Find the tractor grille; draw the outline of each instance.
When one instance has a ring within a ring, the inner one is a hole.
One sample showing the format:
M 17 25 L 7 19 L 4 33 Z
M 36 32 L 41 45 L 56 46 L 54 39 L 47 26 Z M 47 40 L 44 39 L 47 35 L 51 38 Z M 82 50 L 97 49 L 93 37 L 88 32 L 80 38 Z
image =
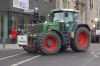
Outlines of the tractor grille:
M 31 26 L 30 31 L 32 33 L 38 33 L 42 32 L 43 28 L 43 23 L 38 23 L 40 24 L 33 24 L 35 25 Z

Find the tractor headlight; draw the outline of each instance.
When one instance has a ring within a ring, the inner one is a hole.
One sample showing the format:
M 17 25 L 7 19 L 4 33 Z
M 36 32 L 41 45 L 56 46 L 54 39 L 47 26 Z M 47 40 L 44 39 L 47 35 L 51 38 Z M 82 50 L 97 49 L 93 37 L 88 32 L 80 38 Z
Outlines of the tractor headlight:
M 32 35 L 35 37 L 36 37 L 36 35 Z
M 44 22 L 47 23 L 47 21 Z
M 31 34 L 30 36 L 32 37 L 34 35 Z
M 64 21 L 65 20 L 61 20 L 62 24 Z

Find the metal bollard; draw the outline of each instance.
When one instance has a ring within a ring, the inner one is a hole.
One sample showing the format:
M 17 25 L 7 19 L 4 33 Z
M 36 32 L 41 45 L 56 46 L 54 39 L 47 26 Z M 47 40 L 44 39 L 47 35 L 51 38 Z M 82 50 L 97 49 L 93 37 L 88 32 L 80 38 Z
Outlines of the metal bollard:
M 6 39 L 3 39 L 3 48 L 5 48 L 5 45 Z

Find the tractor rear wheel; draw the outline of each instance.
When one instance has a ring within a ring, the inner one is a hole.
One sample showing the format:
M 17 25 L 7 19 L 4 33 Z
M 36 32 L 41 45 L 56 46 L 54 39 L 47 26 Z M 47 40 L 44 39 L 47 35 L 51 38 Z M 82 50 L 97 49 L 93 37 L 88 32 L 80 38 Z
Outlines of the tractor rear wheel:
M 61 47 L 61 40 L 59 36 L 54 32 L 49 32 L 44 34 L 43 33 L 40 37 L 39 44 L 40 53 L 41 52 L 44 54 L 56 54 L 60 51 Z
M 28 39 L 28 45 L 24 46 L 23 47 L 24 50 L 29 53 L 36 53 L 38 51 L 37 48 L 36 44 L 30 44 L 30 41 Z
M 75 33 L 75 37 L 73 42 L 72 42 L 70 46 L 72 50 L 78 52 L 82 52 L 86 51 L 89 47 L 91 41 L 90 36 L 90 32 L 87 28 L 83 27 L 81 27 L 78 29 L 77 30 Z

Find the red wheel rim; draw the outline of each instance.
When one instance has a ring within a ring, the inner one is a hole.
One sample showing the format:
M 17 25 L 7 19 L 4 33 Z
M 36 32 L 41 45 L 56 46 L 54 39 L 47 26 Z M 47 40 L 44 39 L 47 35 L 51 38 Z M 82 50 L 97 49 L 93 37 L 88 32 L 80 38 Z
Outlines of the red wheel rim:
M 80 34 L 79 32 L 78 39 L 78 45 L 81 47 L 86 47 L 88 43 L 88 37 L 86 33 L 85 32 L 81 32 Z
M 50 36 L 50 37 L 45 38 L 44 42 L 44 46 L 48 51 L 52 51 L 56 49 L 57 45 L 57 41 L 56 38 Z

